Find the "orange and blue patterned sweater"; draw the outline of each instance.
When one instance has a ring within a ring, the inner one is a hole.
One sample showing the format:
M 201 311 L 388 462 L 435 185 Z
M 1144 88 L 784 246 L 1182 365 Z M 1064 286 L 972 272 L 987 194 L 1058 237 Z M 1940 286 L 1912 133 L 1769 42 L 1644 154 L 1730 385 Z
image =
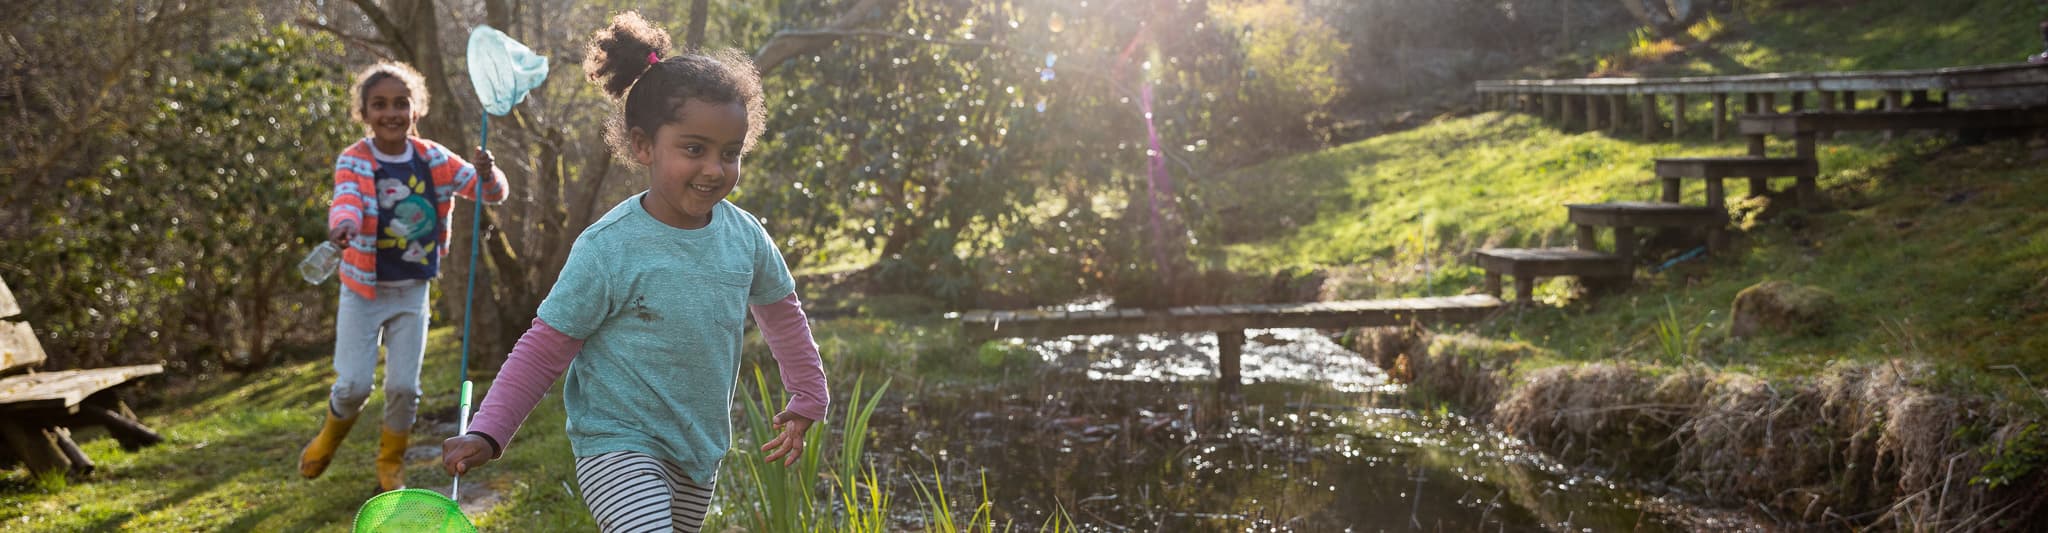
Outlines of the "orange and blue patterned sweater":
M 347 288 L 366 299 L 374 299 L 377 279 L 377 250 L 378 206 L 375 176 L 380 163 L 374 156 L 370 138 L 365 137 L 342 152 L 336 161 L 334 175 L 335 187 L 329 210 L 328 225 L 330 229 L 354 225 L 356 235 L 348 241 L 339 270 L 341 281 Z M 495 204 L 507 197 L 507 185 L 500 172 L 485 180 L 478 180 L 475 167 L 435 142 L 416 137 L 408 137 L 415 155 L 426 162 L 434 190 L 434 203 L 440 222 L 449 220 L 453 197 L 457 195 L 474 200 L 478 198 L 476 188 L 481 185 L 483 202 Z M 445 256 L 451 231 L 440 231 L 438 253 Z

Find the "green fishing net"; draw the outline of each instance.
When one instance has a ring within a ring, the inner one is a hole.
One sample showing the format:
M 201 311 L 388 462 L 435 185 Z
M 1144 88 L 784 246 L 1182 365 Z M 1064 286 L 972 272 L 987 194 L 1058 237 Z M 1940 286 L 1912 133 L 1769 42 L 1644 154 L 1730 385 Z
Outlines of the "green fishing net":
M 456 502 L 437 492 L 425 489 L 407 488 L 379 494 L 365 503 L 356 515 L 353 531 L 357 533 L 439 532 L 446 533 L 469 533 L 478 531 L 463 513 Z

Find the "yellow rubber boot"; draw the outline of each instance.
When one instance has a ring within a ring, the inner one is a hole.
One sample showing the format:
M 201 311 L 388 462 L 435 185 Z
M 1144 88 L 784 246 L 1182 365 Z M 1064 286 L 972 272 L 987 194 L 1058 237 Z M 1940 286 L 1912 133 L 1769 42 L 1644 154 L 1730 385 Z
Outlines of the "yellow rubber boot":
M 310 479 L 319 477 L 328 466 L 336 450 L 356 421 L 356 418 L 340 418 L 330 409 L 321 430 L 303 450 L 299 463 L 299 470 L 304 478 Z
M 410 431 L 395 431 L 388 428 L 382 428 L 379 451 L 375 464 L 380 491 L 390 491 L 405 488 L 404 477 L 404 458 Z

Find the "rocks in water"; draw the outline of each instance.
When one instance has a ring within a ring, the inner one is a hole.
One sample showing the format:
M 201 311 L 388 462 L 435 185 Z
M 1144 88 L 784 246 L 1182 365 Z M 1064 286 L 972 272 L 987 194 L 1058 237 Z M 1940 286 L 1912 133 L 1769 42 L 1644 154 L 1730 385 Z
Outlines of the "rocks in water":
M 1734 299 L 1730 336 L 1744 338 L 1767 334 L 1790 335 L 1816 335 L 1826 332 L 1836 315 L 1839 307 L 1834 295 L 1826 290 L 1784 281 L 1768 281 L 1743 289 Z

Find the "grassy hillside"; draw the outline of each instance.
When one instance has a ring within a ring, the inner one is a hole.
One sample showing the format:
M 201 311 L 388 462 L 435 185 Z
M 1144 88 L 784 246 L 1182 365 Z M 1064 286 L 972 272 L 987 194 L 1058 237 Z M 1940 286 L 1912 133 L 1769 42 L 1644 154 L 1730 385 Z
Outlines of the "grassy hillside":
M 1960 147 L 1947 138 L 1919 135 L 1888 141 L 1876 135 L 1847 134 L 1820 143 L 1821 187 L 1838 209 L 1812 214 L 1730 198 L 1742 230 L 1734 253 L 1651 271 L 1680 247 L 1639 266 L 1636 286 L 1614 297 L 1583 299 L 1572 283 L 1554 279 L 1538 287 L 1543 306 L 1486 326 L 1486 334 L 1530 341 L 1571 359 L 1675 360 L 1679 355 L 1795 373 L 1835 359 L 1913 356 L 1976 372 L 1973 378 L 2048 374 L 2048 276 L 2048 179 L 2041 144 L 2010 141 Z M 1652 158 L 1743 154 L 1739 140 L 1714 142 L 1697 126 L 1686 138 L 1645 141 L 1635 136 L 1567 131 L 1533 116 L 1506 112 L 1440 118 L 1417 129 L 1260 165 L 1229 177 L 1234 194 L 1220 208 L 1270 222 L 1262 230 L 1240 230 L 1223 250 L 1226 262 L 1239 269 L 1319 268 L 1329 273 L 1325 297 L 1457 294 L 1479 288 L 1483 273 L 1470 264 L 1469 252 L 1487 246 L 1570 246 L 1573 236 L 1563 203 L 1655 199 Z M 1693 73 L 1834 69 L 1891 69 L 2010 62 L 2040 48 L 2034 21 L 2048 13 L 2048 4 L 2031 1 L 1991 1 L 1950 4 L 1875 0 L 1855 2 L 1803 2 L 1810 7 L 1728 16 L 1725 27 L 1672 61 Z M 1729 341 L 1726 334 L 1731 299 L 1744 287 L 1767 280 L 1785 280 L 1826 289 L 1840 297 L 1842 318 L 1822 337 Z M 1668 350 L 1656 333 L 1660 323 L 1690 333 L 1685 350 Z M 1701 203 L 1701 185 L 1689 184 L 1684 201 Z M 1772 153 L 1789 156 L 1790 146 L 1774 138 Z M 1698 103 L 1691 115 L 1696 127 L 1707 112 Z M 1741 180 L 1730 180 L 1730 193 L 1745 191 Z
M 1573 75 L 1551 69 L 1580 68 L 1582 73 L 1594 70 L 1602 59 L 1628 67 L 1617 73 L 1651 76 L 1712 75 L 1799 71 L 1917 69 L 2018 62 L 2043 47 L 2035 24 L 2048 16 L 2048 4 L 2029 0 L 1987 0 L 1944 2 L 1905 0 L 1751 0 L 1737 3 L 1738 10 L 1702 18 L 1682 36 L 1667 40 L 1645 33 L 1612 33 L 1542 69 L 1550 75 Z

